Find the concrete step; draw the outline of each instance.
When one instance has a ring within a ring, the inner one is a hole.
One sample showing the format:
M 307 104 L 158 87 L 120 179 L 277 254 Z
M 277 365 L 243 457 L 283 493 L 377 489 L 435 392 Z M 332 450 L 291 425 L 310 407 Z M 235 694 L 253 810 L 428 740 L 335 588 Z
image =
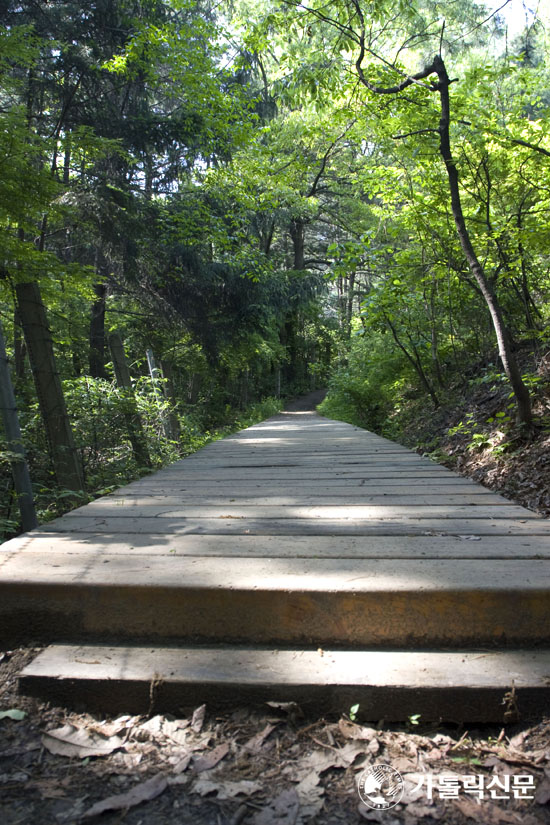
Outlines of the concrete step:
M 20 675 L 20 688 L 23 692 L 66 705 L 77 705 L 107 713 L 182 712 L 203 702 L 216 706 L 295 700 L 307 713 L 348 712 L 352 705 L 359 704 L 360 718 L 374 722 L 403 720 L 413 714 L 421 714 L 422 720 L 505 722 L 522 714 L 535 715 L 547 710 L 550 697 L 550 651 L 398 651 L 283 649 L 244 647 L 148 647 L 81 645 L 53 645 L 41 653 Z
M 109 536 L 103 553 L 16 552 L 2 564 L 2 598 L 0 602 L 0 634 L 9 638 L 25 636 L 40 640 L 84 641 L 93 639 L 174 640 L 262 644 L 337 645 L 356 647 L 401 647 L 550 645 L 550 569 L 545 558 L 475 559 L 294 558 L 192 557 L 169 553 L 162 555 L 109 554 Z

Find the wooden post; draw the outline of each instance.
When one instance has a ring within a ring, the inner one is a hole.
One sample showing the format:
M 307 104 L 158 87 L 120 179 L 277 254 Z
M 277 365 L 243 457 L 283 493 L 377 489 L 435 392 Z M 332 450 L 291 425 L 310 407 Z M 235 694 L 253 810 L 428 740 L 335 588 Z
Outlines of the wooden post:
M 108 341 L 114 368 L 117 385 L 125 392 L 129 408 L 125 415 L 126 427 L 136 462 L 140 466 L 151 467 L 151 462 L 141 421 L 139 417 L 130 375 L 121 337 L 116 331 L 108 336 Z
M 84 489 L 84 485 L 81 464 L 77 453 L 67 412 L 60 379 L 56 366 L 52 339 L 39 286 L 35 281 L 27 283 L 16 283 L 15 288 L 17 303 L 40 409 L 46 432 L 53 465 L 58 484 L 67 490 L 80 491 Z
M 38 524 L 34 504 L 31 481 L 22 441 L 20 426 L 17 411 L 2 327 L 0 322 L 0 405 L 3 424 L 6 436 L 8 451 L 20 457 L 11 459 L 11 465 L 15 488 L 20 512 L 23 531 L 33 530 Z

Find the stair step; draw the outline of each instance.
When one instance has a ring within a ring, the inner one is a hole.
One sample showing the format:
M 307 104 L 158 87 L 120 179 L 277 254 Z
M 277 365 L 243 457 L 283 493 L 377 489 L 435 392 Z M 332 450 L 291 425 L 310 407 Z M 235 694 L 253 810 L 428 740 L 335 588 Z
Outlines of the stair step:
M 77 645 L 51 645 L 41 653 L 20 675 L 20 689 L 25 693 L 70 706 L 81 705 L 108 713 L 183 712 L 203 701 L 214 707 L 271 701 L 297 701 L 306 713 L 345 712 L 358 703 L 362 719 L 398 721 L 418 713 L 425 720 L 504 722 L 523 710 L 530 716 L 545 712 L 550 699 L 550 650 L 526 651 L 369 651 L 253 648 L 249 647 L 156 647 Z
M 3 564 L 0 627 L 6 636 L 32 635 L 35 640 L 86 641 L 119 637 L 129 641 L 172 640 L 202 642 L 362 647 L 387 647 L 538 646 L 550 644 L 550 572 L 546 559 L 444 559 L 227 558 L 110 554 L 106 546 L 104 553 L 17 553 Z

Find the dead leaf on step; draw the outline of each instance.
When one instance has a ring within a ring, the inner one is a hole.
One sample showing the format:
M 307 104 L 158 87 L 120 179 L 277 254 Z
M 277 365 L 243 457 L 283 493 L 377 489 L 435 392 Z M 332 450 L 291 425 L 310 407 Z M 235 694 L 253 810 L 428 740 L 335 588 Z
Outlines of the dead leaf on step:
M 205 777 L 200 777 L 191 786 L 190 791 L 198 794 L 204 796 L 211 794 L 216 795 L 219 800 L 225 800 L 232 799 L 240 795 L 244 795 L 248 797 L 262 790 L 262 783 L 247 780 L 235 781 L 212 780 Z
M 229 751 L 230 747 L 228 743 L 223 743 L 204 755 L 198 758 L 194 761 L 193 768 L 196 773 L 200 773 L 213 768 L 226 756 Z
M 200 733 L 202 729 L 205 718 L 206 706 L 207 705 L 203 704 L 194 711 L 192 716 L 191 723 L 191 727 L 196 733 Z
M 264 729 L 251 738 L 243 746 L 243 748 L 253 753 L 259 753 L 265 741 L 277 726 L 277 724 L 267 724 Z
M 298 795 L 295 789 L 284 790 L 259 812 L 252 817 L 251 821 L 252 825 L 296 825 L 300 807 L 300 803 Z
M 67 722 L 63 727 L 45 732 L 41 737 L 43 745 L 50 753 L 63 756 L 82 758 L 97 756 L 105 756 L 124 746 L 124 741 L 117 736 L 105 737 L 96 731 L 89 731 L 84 728 L 78 728 Z
M 159 774 L 146 781 L 132 787 L 128 792 L 121 794 L 109 797 L 95 804 L 85 811 L 79 818 L 84 819 L 92 818 L 106 811 L 119 810 L 125 810 L 158 797 L 168 786 L 167 777 L 163 774 Z

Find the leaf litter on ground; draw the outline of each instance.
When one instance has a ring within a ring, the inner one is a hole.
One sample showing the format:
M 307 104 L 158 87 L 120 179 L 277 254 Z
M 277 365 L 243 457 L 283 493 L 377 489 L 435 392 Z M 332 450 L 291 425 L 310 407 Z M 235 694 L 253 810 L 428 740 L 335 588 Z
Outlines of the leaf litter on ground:
M 168 812 L 177 805 L 200 825 L 218 821 L 240 822 L 244 825 L 304 825 L 312 820 L 318 825 L 369 821 L 407 825 L 431 821 L 460 825 L 482 822 L 477 801 L 468 799 L 461 789 L 458 800 L 428 799 L 425 785 L 413 793 L 428 772 L 435 778 L 444 773 L 462 776 L 481 773 L 487 778 L 504 773 L 531 773 L 536 779 L 535 799 L 483 800 L 489 825 L 534 825 L 546 822 L 550 797 L 550 720 L 541 720 L 529 727 L 511 726 L 484 734 L 423 725 L 414 732 L 381 723 L 360 724 L 344 716 L 334 721 L 306 719 L 298 705 L 275 703 L 264 710 L 247 708 L 215 714 L 202 706 L 179 717 L 158 714 L 150 718 L 127 715 L 108 720 L 41 704 L 3 689 L 3 708 L 19 707 L 28 714 L 22 721 L 4 720 L 0 731 L 7 734 L 6 748 L 0 745 L 0 757 L 10 756 L 10 770 L 0 780 L 5 823 L 49 821 L 63 823 L 92 820 L 102 810 L 110 823 L 116 811 L 137 810 L 127 821 L 159 825 L 178 816 Z M 406 792 L 400 805 L 384 814 L 360 806 L 356 781 L 364 768 L 383 761 L 403 771 Z M 41 735 L 48 736 L 62 755 L 41 747 Z

